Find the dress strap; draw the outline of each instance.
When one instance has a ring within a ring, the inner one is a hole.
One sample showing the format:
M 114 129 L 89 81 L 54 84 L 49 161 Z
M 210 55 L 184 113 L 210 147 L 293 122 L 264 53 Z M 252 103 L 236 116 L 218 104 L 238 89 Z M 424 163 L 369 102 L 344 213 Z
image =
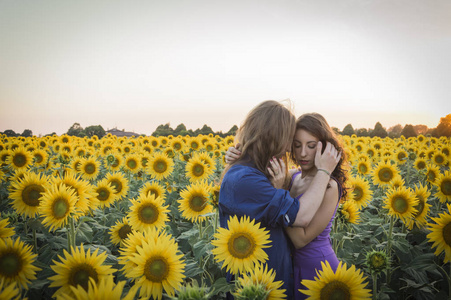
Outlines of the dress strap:
M 294 180 L 296 177 L 297 176 L 303 172 L 299 171 L 295 173 L 294 173 L 291 179 L 290 184 L 288 188 L 288 190 L 290 190 L 294 181 Z

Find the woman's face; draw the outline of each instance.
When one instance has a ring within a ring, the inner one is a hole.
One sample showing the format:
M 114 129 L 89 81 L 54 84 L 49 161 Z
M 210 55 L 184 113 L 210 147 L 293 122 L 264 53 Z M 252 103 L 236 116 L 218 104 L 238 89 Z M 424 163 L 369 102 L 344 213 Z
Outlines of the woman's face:
M 304 172 L 315 168 L 315 161 L 316 149 L 319 139 L 311 134 L 307 131 L 303 129 L 298 129 L 295 134 L 294 141 L 294 145 L 295 157 L 297 162 L 301 167 Z

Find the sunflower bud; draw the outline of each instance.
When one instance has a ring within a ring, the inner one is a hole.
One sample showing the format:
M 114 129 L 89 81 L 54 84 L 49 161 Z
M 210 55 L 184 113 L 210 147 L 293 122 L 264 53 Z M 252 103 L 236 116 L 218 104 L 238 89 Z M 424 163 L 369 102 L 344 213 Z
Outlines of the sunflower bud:
M 267 291 L 265 286 L 260 284 L 250 284 L 252 285 L 248 285 L 241 287 L 240 286 L 234 294 L 235 299 L 240 300 L 254 300 L 267 299 L 269 294 L 269 291 Z
M 388 267 L 389 263 L 389 259 L 387 255 L 384 251 L 376 251 L 372 251 L 367 253 L 366 258 L 366 264 L 369 269 L 371 273 L 379 273 L 386 269 Z

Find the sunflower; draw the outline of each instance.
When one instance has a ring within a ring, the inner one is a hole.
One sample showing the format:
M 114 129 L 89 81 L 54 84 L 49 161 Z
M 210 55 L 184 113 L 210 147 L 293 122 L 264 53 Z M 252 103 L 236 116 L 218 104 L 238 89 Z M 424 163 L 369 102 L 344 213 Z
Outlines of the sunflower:
M 349 223 L 356 224 L 360 222 L 360 213 L 358 209 L 358 206 L 355 201 L 344 201 L 340 206 L 338 210 L 338 214 L 341 220 L 342 219 L 345 223 Z
M 14 228 L 7 228 L 7 227 L 9 224 L 9 218 L 0 220 L 0 238 L 2 239 L 10 237 L 14 235 L 15 233 L 15 232 Z
M 72 295 L 71 286 L 76 287 L 79 285 L 88 291 L 89 281 L 91 277 L 97 282 L 98 282 L 113 274 L 115 270 L 111 268 L 111 266 L 103 264 L 108 255 L 105 251 L 98 255 L 98 247 L 93 253 L 89 248 L 86 253 L 82 243 L 81 246 L 75 248 L 71 247 L 71 253 L 68 253 L 65 249 L 63 250 L 64 258 L 58 255 L 60 262 L 53 260 L 54 265 L 49 266 L 57 274 L 49 278 L 51 282 L 50 287 L 59 287 L 59 289 L 54 293 L 53 298 L 63 293 Z
M 417 210 L 415 207 L 418 205 L 418 199 L 416 199 L 415 195 L 410 188 L 402 187 L 400 188 L 392 189 L 387 192 L 385 198 L 384 202 L 385 204 L 384 208 L 388 209 L 388 215 L 394 216 L 401 219 L 405 222 L 413 217 Z
M 263 264 L 257 263 L 254 268 L 251 269 L 238 278 L 240 289 L 236 290 L 234 294 L 240 294 L 240 290 L 241 290 L 247 286 L 256 285 L 261 285 L 268 294 L 265 299 L 270 300 L 282 299 L 286 299 L 285 289 L 281 289 L 283 282 L 281 281 L 274 281 L 276 275 L 274 270 L 268 268 L 267 264 Z
M 350 199 L 352 199 L 356 205 L 359 210 L 364 207 L 371 201 L 372 197 L 373 191 L 370 190 L 370 184 L 362 177 L 357 175 L 357 176 L 349 178 L 347 184 L 349 185 L 350 191 Z
M 93 188 L 93 192 L 97 194 L 96 198 L 97 198 L 99 204 L 102 208 L 109 207 L 116 201 L 117 197 L 115 193 L 115 189 L 111 183 L 105 178 L 102 180 L 97 182 L 97 185 Z
M 213 208 L 211 204 L 210 205 L 208 201 L 210 190 L 209 185 L 205 182 L 200 181 L 192 184 L 185 189 L 180 192 L 182 199 L 178 200 L 180 205 L 179 209 L 182 213 L 183 217 L 193 222 L 201 222 L 205 219 L 202 215 L 212 212 Z
M 408 154 L 405 150 L 399 149 L 393 155 L 393 157 L 396 163 L 400 165 L 406 163 L 408 159 L 409 155 Z
M 358 160 L 356 168 L 359 174 L 360 173 L 362 175 L 366 175 L 370 173 L 371 169 L 371 163 L 369 161 L 365 160 Z
M 428 164 L 426 168 L 426 179 L 429 183 L 434 184 L 435 184 L 437 180 L 440 175 L 440 170 L 438 166 L 430 164 Z
M 18 147 L 10 152 L 10 154 L 7 158 L 6 163 L 14 170 L 25 170 L 31 165 L 33 161 L 33 157 L 31 153 L 23 148 L 24 147 Z
M 43 193 L 44 193 L 48 184 L 48 180 L 46 176 L 42 176 L 31 172 L 23 174 L 23 180 L 15 181 L 11 182 L 10 191 L 10 198 L 13 199 L 12 205 L 16 212 L 21 215 L 25 217 L 35 217 L 38 213 L 39 208 Z
M 171 141 L 171 149 L 176 152 L 177 152 L 181 151 L 184 147 L 184 143 L 182 139 L 178 138 L 176 138 Z
M 446 252 L 445 253 L 444 263 L 451 261 L 451 215 L 450 213 L 451 209 L 451 205 L 447 203 L 448 212 L 440 214 L 437 218 L 431 218 L 437 224 L 428 224 L 429 226 L 428 228 L 431 232 L 427 236 L 428 240 L 433 243 L 432 248 L 436 247 L 434 255 L 439 256 L 442 252 Z
M 124 160 L 122 155 L 117 152 L 110 152 L 106 157 L 104 164 L 106 168 L 112 171 L 119 171 L 123 165 L 124 164 Z
M 416 157 L 418 158 L 414 161 L 414 168 L 418 170 L 418 171 L 426 169 L 427 164 L 425 159 L 420 157 Z
M 398 175 L 394 177 L 390 183 L 390 187 L 393 188 L 399 188 L 405 186 L 405 182 L 401 175 Z
M 136 174 L 137 173 L 141 170 L 141 159 L 139 155 L 135 154 L 127 154 L 125 158 L 124 166 L 126 170 Z
M 91 277 L 89 279 L 88 289 L 86 291 L 83 286 L 77 284 L 77 287 L 71 286 L 70 287 L 72 294 L 61 294 L 58 296 L 58 300 L 86 300 L 90 299 L 103 300 L 133 300 L 137 292 L 139 287 L 135 285 L 136 286 L 131 287 L 127 293 L 123 295 L 123 291 L 126 281 L 120 281 L 116 284 L 113 276 L 109 276 L 102 279 L 97 283 L 95 279 Z
M 377 184 L 378 185 L 388 185 L 392 179 L 396 177 L 399 173 L 396 167 L 396 165 L 393 165 L 389 162 L 387 162 L 381 161 L 377 166 L 373 168 L 372 173 L 373 183 Z
M 414 208 L 418 211 L 414 213 L 412 220 L 407 220 L 406 224 L 410 231 L 414 227 L 412 226 L 417 225 L 417 227 L 422 228 L 427 222 L 427 218 L 431 204 L 427 203 L 428 197 L 432 194 L 428 191 L 427 186 L 423 186 L 420 182 L 420 184 L 415 186 L 414 192 L 418 203 Z
M 212 168 L 211 168 L 205 163 L 202 160 L 197 154 L 196 156 L 192 157 L 185 166 L 186 176 L 191 182 L 195 182 L 201 180 L 206 180 L 213 172 Z
M 122 199 L 121 198 L 126 196 L 129 190 L 128 180 L 125 177 L 123 173 L 119 172 L 115 172 L 113 173 L 108 173 L 106 177 L 106 181 L 111 184 L 111 185 L 114 189 L 114 193 L 118 199 Z
M 446 171 L 445 173 L 441 174 L 440 175 L 435 182 L 435 184 L 437 187 L 437 192 L 434 194 L 442 203 L 451 201 L 451 175 L 450 171 Z
M 19 300 L 21 297 L 20 291 L 15 282 L 12 282 L 8 284 L 5 279 L 1 278 L 0 279 L 0 299 L 17 300 Z
M 220 185 L 219 184 L 212 186 L 210 190 L 211 198 L 211 203 L 212 203 L 214 207 L 218 207 L 219 201 L 219 199 Z
M 135 280 L 135 285 L 140 286 L 140 297 L 148 298 L 152 296 L 155 299 L 162 299 L 163 290 L 170 296 L 174 296 L 174 290 L 180 290 L 184 277 L 183 273 L 185 265 L 182 254 L 178 254 L 178 245 L 171 236 L 153 231 L 153 236 L 143 242 L 142 246 L 136 247 L 137 253 L 132 254 L 134 255 L 128 258 L 137 266 L 128 272 L 126 276 Z
M 81 176 L 72 171 L 68 171 L 63 177 L 59 176 L 53 178 L 53 183 L 57 185 L 62 184 L 69 188 L 73 190 L 77 199 L 76 205 L 76 209 L 84 213 L 86 213 L 92 209 L 98 206 L 98 201 L 92 187 L 89 182 L 82 179 Z
M 322 270 L 318 271 L 315 280 L 302 280 L 301 284 L 305 286 L 307 290 L 298 290 L 307 296 L 311 296 L 306 299 L 371 299 L 371 291 L 365 288 L 367 284 L 363 283 L 366 279 L 361 271 L 356 269 L 354 265 L 347 269 L 346 263 L 340 262 L 336 271 L 333 271 L 328 261 L 321 262 Z
M 41 224 L 49 228 L 50 231 L 63 227 L 68 222 L 68 218 L 72 216 L 77 217 L 75 206 L 77 199 L 74 191 L 62 184 L 60 185 L 51 185 L 49 189 L 43 194 L 42 199 L 41 210 L 40 214 L 45 217 Z
M 445 155 L 443 153 L 439 152 L 435 152 L 431 160 L 432 160 L 433 163 L 439 166 L 443 166 L 447 164 L 447 159 Z
M 167 220 L 168 222 L 168 212 L 169 214 L 168 206 L 164 206 L 164 200 L 160 197 L 156 197 L 153 195 L 141 195 L 135 200 L 130 200 L 132 205 L 128 214 L 127 217 L 132 227 L 137 230 L 142 230 L 146 228 L 163 228 Z
M 148 240 L 150 235 L 158 235 L 158 231 L 157 227 L 152 229 L 146 229 L 142 232 L 137 231 L 133 230 L 127 234 L 126 238 L 122 240 L 122 244 L 119 250 L 120 255 L 118 259 L 119 264 L 123 265 L 121 271 L 126 274 L 132 271 L 137 266 L 134 262 L 130 261 L 129 257 L 130 257 L 137 253 L 137 247 L 142 247 L 144 241 Z
M 154 178 L 158 180 L 162 180 L 166 178 L 172 173 L 174 164 L 173 160 L 169 158 L 166 154 L 162 153 L 155 153 L 150 160 L 148 164 L 148 169 L 150 174 L 152 178 Z
M 196 151 L 200 149 L 202 144 L 200 139 L 197 137 L 191 137 L 188 143 L 188 145 L 192 150 Z
M 14 240 L 10 238 L 0 238 L 0 277 L 6 284 L 17 283 L 20 288 L 28 289 L 28 285 L 32 280 L 36 279 L 35 272 L 42 270 L 32 264 L 36 261 L 37 254 L 32 253 L 32 249 L 31 246 L 27 245 L 18 238 Z
M 45 151 L 41 149 L 37 149 L 32 152 L 33 157 L 34 161 L 33 165 L 38 167 L 43 166 L 46 164 L 48 157 L 48 153 Z
M 76 157 L 72 158 L 72 159 L 70 163 L 71 168 L 75 171 L 79 173 L 80 171 L 81 173 L 81 171 L 80 167 L 83 159 L 82 157 Z
M 250 220 L 249 216 L 242 216 L 239 221 L 237 216 L 232 216 L 227 223 L 228 229 L 219 227 L 214 236 L 215 238 L 211 243 L 216 248 L 212 249 L 216 261 L 223 262 L 222 268 L 226 267 L 226 271 L 236 274 L 252 269 L 257 262 L 264 262 L 269 258 L 263 248 L 272 247 L 268 245 L 271 241 L 269 239 L 269 231 L 259 227 L 260 223 L 255 224 L 255 220 Z
M 132 231 L 133 230 L 126 217 L 123 217 L 122 220 L 118 220 L 115 225 L 111 228 L 109 232 L 111 237 L 111 242 L 115 245 L 123 245 L 123 242 Z
M 84 179 L 91 180 L 95 179 L 98 175 L 99 174 L 100 164 L 94 157 L 90 157 L 90 158 L 83 159 L 80 163 L 80 172 L 82 175 Z
M 143 187 L 139 190 L 140 195 L 145 196 L 153 195 L 156 197 L 154 198 L 161 197 L 164 201 L 166 198 L 165 188 L 160 184 L 156 181 L 152 181 L 154 182 L 146 182 Z

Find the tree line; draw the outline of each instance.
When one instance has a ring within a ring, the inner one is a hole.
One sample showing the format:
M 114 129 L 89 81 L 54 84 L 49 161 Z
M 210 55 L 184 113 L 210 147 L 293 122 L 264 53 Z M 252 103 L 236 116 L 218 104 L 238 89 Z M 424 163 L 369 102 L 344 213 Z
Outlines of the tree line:
M 380 122 L 376 123 L 373 129 L 361 128 L 354 129 L 352 124 L 347 124 L 341 132 L 337 127 L 332 127 L 336 133 L 350 136 L 355 135 L 359 137 L 376 137 L 386 138 L 384 137 L 397 138 L 403 136 L 407 138 L 411 137 L 415 137 L 419 135 L 438 137 L 444 136 L 451 137 L 451 113 L 441 118 L 437 128 L 429 128 L 425 125 L 414 125 L 408 124 L 404 126 L 398 124 L 387 129 L 384 128 Z M 225 137 L 231 135 L 235 135 L 238 129 L 238 125 L 233 125 L 230 130 L 224 133 L 221 131 L 215 132 L 207 125 L 195 130 L 189 129 L 181 122 L 174 130 L 169 123 L 159 125 L 151 135 L 156 137 L 161 136 L 179 136 L 196 136 L 201 134 L 206 135 L 210 134 L 217 135 L 221 137 Z M 65 134 L 72 136 L 85 137 L 91 137 L 95 135 L 100 138 L 108 134 L 101 125 L 92 125 L 84 128 L 78 123 L 74 123 Z M 10 137 L 30 137 L 34 135 L 30 129 L 26 129 L 20 134 L 8 129 L 1 133 Z M 55 135 L 54 131 L 53 133 L 45 135 Z M 137 134 L 137 136 L 141 135 L 146 136 L 143 134 Z

